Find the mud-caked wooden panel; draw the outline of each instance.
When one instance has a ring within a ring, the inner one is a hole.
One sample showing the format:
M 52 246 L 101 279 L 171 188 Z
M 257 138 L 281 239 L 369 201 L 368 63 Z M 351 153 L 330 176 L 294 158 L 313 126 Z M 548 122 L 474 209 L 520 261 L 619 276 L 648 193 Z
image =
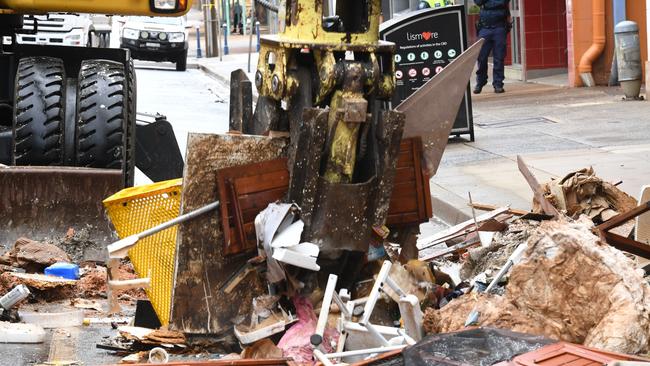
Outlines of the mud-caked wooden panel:
M 219 209 L 179 226 L 177 244 L 175 278 L 170 326 L 174 329 L 193 334 L 215 334 L 224 332 L 232 329 L 233 321 L 250 315 L 252 297 L 265 293 L 265 284 L 255 271 L 250 272 L 233 288 L 230 282 L 245 264 L 249 256 L 228 257 L 223 254 L 223 234 Z M 258 136 L 234 135 L 190 134 L 188 140 L 187 160 L 184 173 L 181 211 L 185 213 L 199 208 L 219 198 L 216 175 L 217 170 L 240 165 L 271 160 L 286 156 L 288 140 Z

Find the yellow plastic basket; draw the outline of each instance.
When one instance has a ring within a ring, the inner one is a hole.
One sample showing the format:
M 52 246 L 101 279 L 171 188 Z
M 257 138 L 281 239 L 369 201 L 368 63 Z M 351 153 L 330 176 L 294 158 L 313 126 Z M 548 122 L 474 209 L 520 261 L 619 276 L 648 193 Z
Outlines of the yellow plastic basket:
M 111 196 L 103 201 L 109 217 L 113 224 L 119 237 L 123 238 L 141 232 L 177 217 L 180 212 L 182 178 L 141 186 L 125 189 Z M 177 227 L 175 226 L 143 239 L 129 251 L 129 257 L 139 277 L 148 277 L 151 281 L 150 286 L 146 292 L 162 324 L 166 326 L 169 322 L 174 275 L 176 239 Z

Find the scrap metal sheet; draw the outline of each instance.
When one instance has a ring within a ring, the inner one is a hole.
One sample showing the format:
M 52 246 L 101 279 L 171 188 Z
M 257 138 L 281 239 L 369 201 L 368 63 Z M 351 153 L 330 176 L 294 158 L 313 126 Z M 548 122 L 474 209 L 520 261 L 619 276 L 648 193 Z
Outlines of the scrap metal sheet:
M 224 332 L 233 328 L 233 321 L 250 315 L 252 298 L 265 292 L 265 281 L 259 277 L 255 271 L 248 272 L 245 278 L 231 291 L 225 292 L 221 289 L 228 283 L 231 276 L 242 268 L 250 257 L 255 254 L 228 256 L 224 255 L 224 238 L 221 224 L 220 211 L 215 211 L 179 226 L 177 241 L 175 279 L 170 327 L 187 333 L 198 334 L 215 334 Z M 219 195 L 216 175 L 218 169 L 271 160 L 287 156 L 288 139 L 258 136 L 238 135 L 190 134 L 188 140 L 187 161 L 185 167 L 182 194 L 181 212 L 185 213 L 199 208 L 217 199 Z
M 460 105 L 467 88 L 476 61 L 484 40 L 480 39 L 419 89 L 394 109 L 403 112 L 406 116 L 403 138 L 422 136 L 424 147 L 425 171 L 429 176 L 433 176 L 437 170 L 447 143 L 450 134 Z M 433 123 L 422 123 L 422 121 L 433 121 Z

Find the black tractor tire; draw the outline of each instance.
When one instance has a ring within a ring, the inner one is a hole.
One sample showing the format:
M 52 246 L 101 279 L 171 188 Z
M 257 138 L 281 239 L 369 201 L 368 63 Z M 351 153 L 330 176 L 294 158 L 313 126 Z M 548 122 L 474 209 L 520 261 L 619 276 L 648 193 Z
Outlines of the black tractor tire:
M 128 110 L 128 89 L 126 71 L 121 63 L 105 60 L 84 60 L 81 65 L 78 80 L 78 88 L 76 108 L 75 150 L 76 166 L 97 168 L 120 169 L 125 169 L 125 156 L 126 136 L 125 129 Z
M 178 57 L 176 61 L 176 71 L 186 71 L 187 67 L 187 50 L 183 51 Z
M 133 59 L 130 57 L 128 67 L 128 78 L 127 83 L 128 87 L 127 94 L 127 98 L 128 102 L 127 107 L 126 133 L 125 174 L 124 173 L 126 187 L 130 187 L 134 185 L 135 170 L 136 164 L 135 152 L 136 150 L 136 129 L 137 107 L 137 79 Z
M 62 165 L 64 160 L 64 152 L 63 145 L 64 141 L 65 107 L 65 82 L 66 78 L 64 66 L 61 59 L 48 57 L 30 57 L 20 59 L 15 79 L 14 110 L 13 115 L 12 138 L 13 164 L 18 165 Z

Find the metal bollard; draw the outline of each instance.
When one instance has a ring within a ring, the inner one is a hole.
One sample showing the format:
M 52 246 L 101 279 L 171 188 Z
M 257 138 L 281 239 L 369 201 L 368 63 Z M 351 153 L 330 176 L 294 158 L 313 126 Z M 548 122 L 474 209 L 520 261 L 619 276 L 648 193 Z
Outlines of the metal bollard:
M 228 37 L 228 25 L 226 24 L 223 25 L 224 31 L 224 42 L 223 53 L 224 55 L 228 55 L 229 54 Z
M 196 33 L 197 39 L 196 43 L 197 51 L 197 58 L 202 58 L 201 39 L 200 28 L 197 24 L 196 29 Z
M 258 21 L 256 21 L 255 26 L 255 30 L 256 34 L 257 44 L 256 48 L 257 52 L 260 52 L 261 47 L 260 42 L 260 22 Z
M 624 21 L 617 24 L 615 28 L 615 49 L 618 66 L 618 78 L 625 95 L 625 100 L 639 100 L 642 76 L 641 53 L 638 24 L 632 21 Z

